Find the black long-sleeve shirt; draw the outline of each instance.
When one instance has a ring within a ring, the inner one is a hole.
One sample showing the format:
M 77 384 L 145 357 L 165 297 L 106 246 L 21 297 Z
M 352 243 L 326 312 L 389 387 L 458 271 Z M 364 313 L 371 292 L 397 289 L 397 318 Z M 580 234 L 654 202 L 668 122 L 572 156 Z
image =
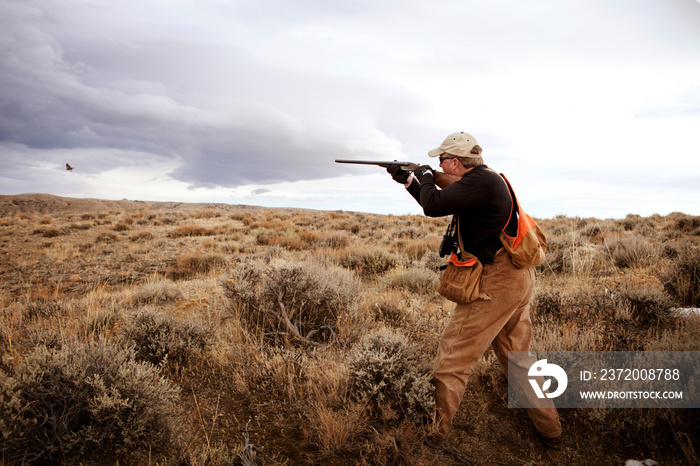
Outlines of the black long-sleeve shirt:
M 511 215 L 512 201 L 507 185 L 499 174 L 483 165 L 472 169 L 456 182 L 441 190 L 436 187 L 431 173 L 424 175 L 421 184 L 415 180 L 406 188 L 423 208 L 425 216 L 436 217 L 459 214 L 459 231 L 466 251 L 478 256 L 483 249 L 498 244 L 498 236 Z

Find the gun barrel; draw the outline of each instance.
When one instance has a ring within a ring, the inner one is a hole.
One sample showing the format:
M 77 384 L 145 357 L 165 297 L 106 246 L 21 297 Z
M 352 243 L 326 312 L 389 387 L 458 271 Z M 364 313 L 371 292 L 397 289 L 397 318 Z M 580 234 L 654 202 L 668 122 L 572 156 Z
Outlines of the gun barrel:
M 356 164 L 373 165 L 380 166 L 385 168 L 390 165 L 395 164 L 399 165 L 403 167 L 405 166 L 416 165 L 412 163 L 405 161 L 379 161 L 357 160 L 349 160 L 335 159 L 335 163 Z

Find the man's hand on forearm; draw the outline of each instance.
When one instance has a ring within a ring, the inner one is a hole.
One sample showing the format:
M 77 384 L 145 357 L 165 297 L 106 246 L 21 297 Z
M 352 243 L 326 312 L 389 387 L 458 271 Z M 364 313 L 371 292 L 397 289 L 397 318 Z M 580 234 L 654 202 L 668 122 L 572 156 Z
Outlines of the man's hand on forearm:
M 402 169 L 400 165 L 396 164 L 392 164 L 387 166 L 386 170 L 392 177 L 398 183 L 406 185 L 408 180 L 411 173 L 407 171 Z

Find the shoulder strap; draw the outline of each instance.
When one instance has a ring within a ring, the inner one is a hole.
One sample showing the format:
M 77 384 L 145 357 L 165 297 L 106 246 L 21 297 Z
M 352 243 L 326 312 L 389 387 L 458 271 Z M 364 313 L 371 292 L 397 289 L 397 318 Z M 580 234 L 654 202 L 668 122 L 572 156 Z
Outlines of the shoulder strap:
M 511 208 L 508 219 L 505 224 L 502 230 L 505 232 L 511 224 L 511 222 L 513 219 L 514 212 L 517 217 L 521 211 L 519 203 L 511 185 L 503 173 L 499 173 L 500 177 L 505 183 L 508 189 L 511 200 Z M 512 227 L 509 232 L 513 234 Z
M 465 251 L 460 233 L 459 232 L 459 215 L 456 213 L 454 213 L 451 222 L 446 231 L 446 235 L 452 236 L 453 234 L 457 236 L 460 254 Z
M 456 220 L 456 233 L 458 240 L 460 256 L 461 259 L 461 253 L 466 251 L 465 250 L 459 229 L 459 223 L 458 214 L 454 214 L 454 218 L 458 220 Z
M 510 183 L 505 176 L 501 173 L 501 177 L 503 178 L 507 185 L 513 201 L 513 208 L 517 208 L 517 227 L 514 234 L 509 234 L 506 230 L 511 220 L 509 217 L 509 222 L 504 229 L 504 233 L 510 237 L 514 237 L 513 248 L 516 249 L 522 240 L 528 233 L 530 229 L 536 226 L 536 222 L 527 214 L 522 209 Z
M 518 201 L 513 190 L 511 185 L 503 173 L 499 173 L 487 166 L 487 170 L 499 175 L 500 179 L 504 182 L 508 190 L 511 200 L 511 208 L 509 214 L 508 219 L 502 229 L 505 232 L 511 224 L 511 220 L 513 220 L 513 213 L 517 216 L 520 210 Z

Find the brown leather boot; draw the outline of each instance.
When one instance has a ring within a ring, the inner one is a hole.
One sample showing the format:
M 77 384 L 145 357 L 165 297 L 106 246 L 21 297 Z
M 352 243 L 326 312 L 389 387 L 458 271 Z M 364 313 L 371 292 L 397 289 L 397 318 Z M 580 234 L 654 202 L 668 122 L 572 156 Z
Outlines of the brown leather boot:
M 560 449 L 564 441 L 563 439 L 563 435 L 560 435 L 556 437 L 543 437 L 545 445 L 550 448 L 553 449 Z

